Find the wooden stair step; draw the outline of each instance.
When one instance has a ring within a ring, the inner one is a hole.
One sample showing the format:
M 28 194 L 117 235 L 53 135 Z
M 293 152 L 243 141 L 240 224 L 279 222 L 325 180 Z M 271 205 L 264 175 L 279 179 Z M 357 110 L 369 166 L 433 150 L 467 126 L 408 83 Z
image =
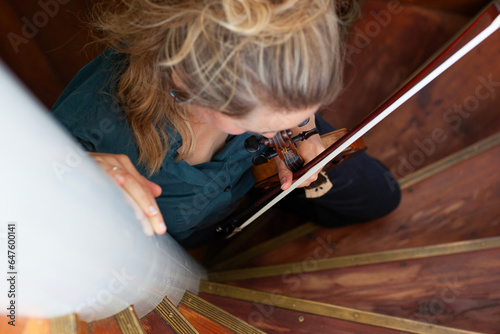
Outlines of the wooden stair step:
M 500 311 L 500 248 L 433 257 L 334 269 L 308 273 L 284 274 L 279 276 L 244 280 L 230 283 L 232 285 L 262 291 L 277 293 L 296 298 L 305 298 L 316 301 L 394 316 L 428 322 L 445 326 L 494 334 L 500 326 L 500 320 L 497 315 Z
M 122 333 L 120 327 L 117 322 L 115 318 L 113 316 L 107 318 L 96 321 L 91 322 L 89 325 L 89 332 L 92 334 L 103 333 L 116 334 L 120 334 Z
M 186 318 L 183 313 L 170 302 L 166 296 L 159 305 L 155 308 L 154 312 L 157 312 L 164 321 L 173 329 L 175 333 L 196 334 L 200 333 Z M 155 328 L 151 333 L 158 333 Z
M 114 314 L 114 319 L 115 319 L 120 329 L 122 334 L 144 334 L 142 327 L 133 306 L 129 306 L 129 307 L 115 315 Z
M 89 334 L 89 329 L 88 322 L 80 321 L 77 314 L 70 314 L 68 315 L 50 319 L 51 328 L 51 332 L 55 334 L 57 333 L 66 334 Z
M 236 299 L 253 303 L 254 312 L 260 305 L 260 317 L 256 311 L 248 317 L 262 319 L 262 311 L 266 312 L 268 318 L 272 318 L 276 309 L 280 308 L 283 309 L 291 310 L 349 321 L 353 323 L 380 327 L 385 329 L 389 329 L 412 333 L 431 334 L 470 334 L 479 332 L 465 330 L 397 317 L 341 306 L 298 298 L 286 296 L 276 292 L 276 290 L 272 293 L 222 284 L 202 281 L 199 290 L 205 294 L 209 294 Z M 261 306 L 269 306 L 266 308 Z
M 155 309 L 140 319 L 141 325 L 145 332 L 149 334 L 176 334 L 176 333 L 161 316 Z
M 89 334 L 99 333 L 122 334 L 145 334 L 133 306 L 130 306 L 122 311 L 108 318 L 92 322 L 89 325 Z
M 221 325 L 202 315 L 183 305 L 179 305 L 178 308 L 185 318 L 197 329 L 199 333 L 224 334 L 231 334 L 236 333 Z
M 320 227 L 312 222 L 307 222 L 296 227 L 268 240 L 266 240 L 248 248 L 241 252 L 227 258 L 214 263 L 210 268 L 209 266 L 210 271 L 215 271 L 226 270 L 232 268 L 236 268 L 245 263 L 257 257 L 262 256 L 271 251 L 281 246 L 283 246 L 301 237 L 317 230 Z
M 401 203 L 397 209 L 386 217 L 367 223 L 331 229 L 323 228 L 246 263 L 245 267 L 267 266 L 307 260 L 376 252 L 387 250 L 431 245 L 490 237 L 500 235 L 500 198 L 498 191 L 500 180 L 497 167 L 500 163 L 500 146 L 496 146 L 468 160 L 459 163 L 410 187 L 403 191 Z
M 0 333 L 23 334 L 152 334 L 200 334 L 263 334 L 266 333 L 210 303 L 187 291 L 177 308 L 165 297 L 158 306 L 141 319 L 138 318 L 133 306 L 127 308 L 111 317 L 88 323 L 79 320 L 78 316 L 74 314 L 48 319 L 26 318 L 16 318 L 15 326 L 10 326 L 6 321 L 0 323 Z
M 198 315 L 200 315 L 207 319 L 224 327 L 228 332 L 233 333 L 256 334 L 262 334 L 264 333 L 248 323 L 221 309 L 196 295 L 187 291 L 186 292 L 181 301 L 179 307 L 181 307 L 185 310 L 190 310 Z M 206 331 L 202 332 L 206 334 Z
M 83 0 L 52 3 L 57 12 L 52 14 L 42 27 L 34 25 L 35 34 L 28 39 L 23 29 L 26 24 L 20 19 L 24 17 L 33 24 L 33 16 L 40 18 L 40 13 L 47 14 L 45 9 L 36 2 L 4 1 L 0 2 L 0 10 L 3 15 L 0 24 L 0 31 L 5 38 L 1 39 L 0 57 L 41 101 L 48 109 L 53 105 L 66 86 L 78 71 L 87 63 L 99 54 L 101 47 L 84 47 L 90 43 L 89 37 L 90 27 L 82 22 L 83 16 L 89 15 L 89 10 L 95 4 L 91 1 Z M 11 41 L 12 37 L 16 42 Z
M 51 334 L 51 324 L 50 319 L 32 318 L 22 317 L 16 316 L 15 321 L 12 323 L 15 325 L 9 325 L 8 322 L 12 320 L 4 316 L 6 315 L 2 316 L 2 321 L 0 321 L 0 333 L 17 334 Z
M 192 255 L 208 268 L 216 266 L 221 262 L 241 250 L 266 240 L 267 234 L 263 236 L 261 232 L 262 228 L 267 228 L 271 234 L 277 234 L 283 231 L 281 229 L 278 231 L 272 228 L 272 222 L 276 220 L 279 217 L 283 218 L 283 212 L 280 210 L 272 207 L 267 213 L 258 219 L 245 230 L 245 233 L 240 233 L 228 240 L 222 237 L 217 239 L 210 243 L 198 249 L 190 250 L 191 255 Z M 285 216 L 291 218 L 285 220 L 287 227 L 293 228 L 294 226 L 298 226 L 303 222 L 290 214 Z
M 280 235 L 248 248 L 225 259 L 221 258 L 216 264 L 209 268 L 212 271 L 219 271 L 233 269 L 243 268 L 245 263 L 249 262 L 254 259 L 280 247 L 288 244 L 299 238 L 309 236 L 314 232 L 321 228 L 312 222 L 307 222 Z M 500 132 L 483 140 L 460 151 L 425 167 L 405 177 L 397 180 L 402 190 L 406 190 L 412 186 L 441 172 L 469 159 L 473 159 L 479 154 L 500 145 Z M 229 246 L 233 246 L 237 240 L 234 240 Z M 241 235 L 245 235 L 245 230 Z
M 460 13 L 463 15 L 471 15 L 471 13 L 475 13 L 488 4 L 491 0 L 473 0 L 475 1 L 467 0 L 442 0 L 438 2 L 431 0 L 400 0 L 401 4 L 405 5 L 410 5 L 424 7 L 434 9 L 445 12 L 456 13 Z
M 378 264 L 390 262 L 401 261 L 416 259 L 427 259 L 433 257 L 454 254 L 459 254 L 477 251 L 500 248 L 500 237 L 493 237 L 482 239 L 472 240 L 428 246 L 420 247 L 398 249 L 371 253 L 320 259 L 309 259 L 299 262 L 268 266 L 238 269 L 219 272 L 211 272 L 208 276 L 209 280 L 215 282 L 220 282 L 239 281 L 267 277 L 281 277 L 296 274 L 311 273 L 333 269 L 354 267 Z
M 500 68 L 490 66 L 489 60 L 497 58 L 500 51 L 499 30 L 457 63 L 399 108 L 364 137 L 368 147 L 368 153 L 385 163 L 398 179 L 415 170 L 440 159 L 496 132 L 500 126 L 500 120 L 497 116 L 498 79 L 500 75 Z M 454 34 L 469 24 L 468 17 L 454 19 L 445 13 L 408 6 L 397 15 L 393 15 L 389 25 L 380 31 L 351 61 L 346 70 L 347 87 L 339 99 L 321 114 L 336 127 L 352 128 L 387 97 L 436 51 L 450 40 Z M 353 29 L 359 33 L 376 22 L 371 11 L 388 10 L 385 2 L 367 1 L 363 8 L 364 16 Z M 491 17 L 481 22 L 471 33 L 472 37 L 491 22 Z M 435 131 L 444 133 L 437 141 L 432 135 Z M 489 81 L 494 83 L 484 85 Z
M 447 12 L 442 12 L 416 6 L 396 6 L 395 14 L 388 12 L 388 5 L 386 1 L 366 0 L 362 5 L 359 19 L 355 21 L 345 42 L 347 46 L 347 60 L 344 65 L 344 77 L 346 84 L 343 91 L 335 102 L 322 110 L 322 114 L 330 121 L 339 128 L 345 127 L 349 129 L 354 126 L 406 81 L 408 77 L 424 63 L 450 39 L 462 27 L 467 23 L 473 14 L 465 15 L 459 15 Z M 384 27 L 374 16 L 382 12 L 386 13 L 388 23 Z M 378 27 L 378 33 L 368 31 Z
M 151 334 L 161 333 L 194 334 L 198 333 L 209 334 L 263 334 L 263 332 L 227 312 L 191 293 L 187 290 L 177 308 L 166 298 L 151 312 L 141 319 L 141 323 L 146 333 Z
M 69 315 L 57 317 L 51 319 L 29 318 L 16 316 L 16 318 L 12 325 L 9 325 L 9 321 L 13 320 L 6 318 L 8 320 L 0 322 L 0 333 L 17 334 L 89 334 L 89 327 L 88 323 L 80 320 L 77 314 L 69 314 Z
M 207 293 L 199 293 L 200 297 L 214 304 L 269 334 L 279 334 L 283 333 L 296 334 L 349 334 L 358 333 L 381 334 L 402 334 L 402 332 L 368 325 L 355 323 L 344 320 L 276 307 L 253 302 L 239 300 Z

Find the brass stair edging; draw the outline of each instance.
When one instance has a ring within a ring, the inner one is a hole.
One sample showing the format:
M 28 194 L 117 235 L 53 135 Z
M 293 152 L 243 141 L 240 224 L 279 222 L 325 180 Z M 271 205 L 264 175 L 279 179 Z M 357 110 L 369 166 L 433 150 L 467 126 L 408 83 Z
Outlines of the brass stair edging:
M 277 276 L 287 274 L 314 272 L 325 270 L 375 264 L 405 260 L 409 260 L 429 257 L 449 255 L 476 251 L 500 248 L 500 237 L 487 238 L 470 240 L 428 246 L 424 246 L 353 255 L 314 260 L 314 266 L 309 265 L 309 260 L 305 261 L 276 265 L 209 273 L 208 277 L 208 281 L 219 282 L 236 281 L 248 279 Z
M 169 326 L 178 334 L 200 334 L 196 328 L 191 324 L 177 308 L 165 297 L 159 305 L 155 309 L 156 311 Z
M 253 334 L 264 334 L 266 333 L 225 311 L 190 292 L 186 291 L 180 303 L 209 319 L 223 326 L 236 333 Z
M 416 171 L 407 176 L 397 179 L 401 189 L 407 189 L 413 185 L 439 173 L 440 172 L 458 164 L 469 159 L 494 147 L 500 145 L 500 133 L 497 133 L 467 147 L 455 153 L 451 154 L 446 157 Z
M 122 333 L 127 334 L 145 334 L 140 323 L 138 318 L 132 306 L 129 307 L 118 313 L 114 317 Z
M 420 334 L 480 334 L 475 332 L 437 325 L 391 316 L 334 305 L 264 292 L 217 283 L 202 281 L 200 283 L 200 292 L 265 305 L 322 316 L 344 320 L 363 324 L 413 333 Z
M 78 334 L 78 316 L 75 314 L 68 314 L 70 315 L 61 316 L 50 319 L 50 332 L 53 334 Z

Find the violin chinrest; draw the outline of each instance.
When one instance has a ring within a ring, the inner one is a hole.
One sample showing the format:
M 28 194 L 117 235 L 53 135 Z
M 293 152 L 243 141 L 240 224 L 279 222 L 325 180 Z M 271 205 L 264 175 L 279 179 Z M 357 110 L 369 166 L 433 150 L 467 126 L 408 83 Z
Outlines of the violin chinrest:
M 320 174 L 324 175 L 325 181 L 325 182 L 318 186 L 314 188 L 304 188 L 306 198 L 317 198 L 322 196 L 328 192 L 333 186 L 331 182 L 327 176 L 325 171 L 321 171 Z

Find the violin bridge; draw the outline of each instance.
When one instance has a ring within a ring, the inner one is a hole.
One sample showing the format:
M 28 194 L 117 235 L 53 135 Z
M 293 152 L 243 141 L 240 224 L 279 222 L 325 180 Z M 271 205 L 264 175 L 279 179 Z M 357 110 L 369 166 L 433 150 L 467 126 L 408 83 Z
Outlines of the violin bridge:
M 315 188 L 308 189 L 304 189 L 305 191 L 305 196 L 308 198 L 317 198 L 322 196 L 328 192 L 333 186 L 331 182 L 324 171 L 323 171 L 319 173 L 321 174 L 325 177 L 326 181 L 326 182 Z

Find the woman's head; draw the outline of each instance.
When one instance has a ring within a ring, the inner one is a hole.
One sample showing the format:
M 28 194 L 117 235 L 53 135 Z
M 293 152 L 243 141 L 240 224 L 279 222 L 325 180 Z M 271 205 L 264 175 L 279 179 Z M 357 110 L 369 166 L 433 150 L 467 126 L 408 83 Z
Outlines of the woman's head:
M 118 85 L 118 93 L 136 137 L 141 154 L 147 150 L 148 143 L 158 143 L 162 135 L 151 140 L 144 140 L 152 128 L 146 129 L 145 122 L 153 122 L 154 129 L 162 125 L 162 117 L 166 118 L 183 136 L 184 144 L 189 143 L 189 126 L 179 111 L 183 109 L 167 92 L 172 88 L 180 90 L 187 98 L 187 104 L 221 112 L 232 117 L 246 117 L 253 110 L 262 109 L 290 113 L 331 103 L 337 95 L 341 87 L 341 74 L 340 25 L 333 0 L 123 0 L 120 6 L 112 5 L 113 10 L 104 13 L 99 26 L 108 41 L 120 51 L 129 54 L 129 64 Z
M 339 28 L 333 1 L 319 0 L 259 1 L 213 0 L 209 1 L 179 2 L 179 15 L 170 22 L 171 27 L 166 31 L 164 47 L 160 55 L 159 66 L 176 75 L 182 89 L 189 97 L 189 102 L 236 116 L 244 114 L 262 105 L 291 111 L 332 102 L 341 87 L 341 61 Z

